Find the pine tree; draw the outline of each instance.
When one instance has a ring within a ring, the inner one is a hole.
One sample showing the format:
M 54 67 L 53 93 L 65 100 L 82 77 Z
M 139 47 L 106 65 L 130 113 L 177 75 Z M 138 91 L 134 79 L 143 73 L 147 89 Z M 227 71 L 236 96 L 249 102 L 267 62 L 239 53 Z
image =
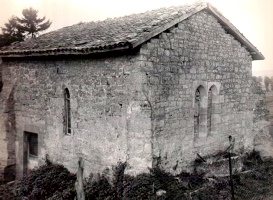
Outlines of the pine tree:
M 20 29 L 26 33 L 27 35 L 31 35 L 32 38 L 36 37 L 40 31 L 43 31 L 49 28 L 52 22 L 51 22 L 48 20 L 45 22 L 44 23 L 45 17 L 41 18 L 38 18 L 38 10 L 36 10 L 30 7 L 31 8 L 25 9 L 22 11 L 23 17 L 21 18 L 17 18 L 17 21 L 18 19 Z
M 2 34 L 0 34 L 0 47 L 5 46 L 7 46 L 16 41 L 23 41 L 24 39 L 23 31 L 20 28 L 17 21 L 17 17 L 13 16 L 7 21 L 9 22 L 5 23 L 4 27 L 1 28 L 2 32 Z

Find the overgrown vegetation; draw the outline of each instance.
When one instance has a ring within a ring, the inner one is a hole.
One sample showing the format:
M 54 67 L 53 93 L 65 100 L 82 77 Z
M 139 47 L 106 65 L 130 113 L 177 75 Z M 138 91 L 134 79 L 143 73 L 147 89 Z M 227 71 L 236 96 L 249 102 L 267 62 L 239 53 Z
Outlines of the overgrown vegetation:
M 35 170 L 31 171 L 19 181 L 6 185 L 2 186 L 1 190 L 2 190 L 4 200 L 29 199 L 41 199 L 39 200 L 48 199 L 73 199 L 76 193 L 75 192 L 74 186 L 76 178 L 75 174 L 71 174 L 63 165 L 55 164 L 51 163 L 47 158 L 46 160 L 46 164 L 42 166 Z
M 128 163 L 119 163 L 114 167 L 112 176 L 107 173 L 92 175 L 85 179 L 84 186 L 85 198 L 95 200 L 115 200 L 124 199 L 133 200 L 137 199 L 162 200 L 174 200 L 186 199 L 184 200 L 230 199 L 230 194 L 229 177 L 206 177 L 202 174 L 182 172 L 180 175 L 175 176 L 162 170 L 158 167 L 151 169 L 149 173 L 143 173 L 136 176 L 125 175 L 125 170 Z M 0 192 L 5 200 L 12 199 L 47 199 L 51 200 L 62 199 L 74 199 L 76 195 L 75 186 L 76 175 L 70 173 L 62 165 L 54 164 L 47 159 L 46 165 L 42 166 L 37 169 L 32 171 L 21 180 L 9 185 L 2 186 Z M 261 199 L 266 195 L 270 195 L 273 190 L 273 159 L 263 160 L 258 152 L 254 151 L 244 156 L 243 161 L 244 166 L 242 172 L 235 173 L 233 177 L 234 182 L 235 194 L 236 200 L 249 199 L 256 197 Z

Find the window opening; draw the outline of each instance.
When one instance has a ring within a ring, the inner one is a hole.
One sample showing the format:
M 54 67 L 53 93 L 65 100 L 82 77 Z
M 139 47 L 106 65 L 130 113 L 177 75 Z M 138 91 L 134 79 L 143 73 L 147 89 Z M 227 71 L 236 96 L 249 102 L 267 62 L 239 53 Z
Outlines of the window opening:
M 194 115 L 194 131 L 195 135 L 198 135 L 199 131 L 200 117 L 199 119 L 200 109 L 200 92 L 198 88 L 195 93 L 195 106 L 194 110 L 195 108 Z
M 211 131 L 212 119 L 212 94 L 211 87 L 208 92 L 208 106 L 207 110 L 208 112 L 207 117 L 208 121 L 207 123 L 208 135 Z
M 32 133 L 27 133 L 28 146 L 28 150 L 29 156 L 32 156 L 37 157 L 38 155 L 38 134 Z
M 70 101 L 70 97 L 69 90 L 66 88 L 64 91 L 64 105 L 65 109 L 64 120 L 64 128 L 65 134 L 70 135 L 71 133 L 71 114 Z

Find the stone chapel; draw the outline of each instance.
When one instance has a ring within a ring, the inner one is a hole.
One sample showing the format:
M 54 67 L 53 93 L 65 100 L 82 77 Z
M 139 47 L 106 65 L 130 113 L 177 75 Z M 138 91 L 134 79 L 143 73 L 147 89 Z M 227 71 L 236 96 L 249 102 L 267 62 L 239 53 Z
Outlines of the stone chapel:
M 253 149 L 252 127 L 253 123 L 253 101 L 250 89 L 252 73 L 252 61 L 263 60 L 264 56 L 258 50 L 242 33 L 214 7 L 208 3 L 201 2 L 175 7 L 163 8 L 133 15 L 96 22 L 80 23 L 47 33 L 35 38 L 0 48 L 1 61 L 0 68 L 1 93 L 0 122 L 0 172 L 12 166 L 18 179 L 28 170 L 43 164 L 47 154 L 53 162 L 60 163 L 75 173 L 79 157 L 84 158 L 84 173 L 99 172 L 121 161 L 129 164 L 128 173 L 138 174 L 155 165 L 159 165 L 167 171 L 175 174 L 191 168 L 197 153 L 204 156 L 226 149 L 229 144 L 228 135 L 235 137 L 234 152 L 245 152 Z

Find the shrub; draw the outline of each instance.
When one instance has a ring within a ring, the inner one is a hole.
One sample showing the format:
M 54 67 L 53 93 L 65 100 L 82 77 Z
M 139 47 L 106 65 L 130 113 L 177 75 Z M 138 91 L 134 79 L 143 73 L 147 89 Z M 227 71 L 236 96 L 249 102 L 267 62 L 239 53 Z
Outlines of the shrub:
M 150 169 L 150 173 L 143 173 L 136 176 L 137 177 L 127 176 L 125 178 L 125 187 L 124 191 L 125 199 L 176 199 L 180 199 L 184 197 L 184 193 L 186 189 L 183 185 L 179 183 L 179 181 L 176 177 L 171 174 L 164 171 L 158 167 L 157 167 Z M 163 195 L 165 196 L 159 197 L 156 196 L 156 192 L 158 191 L 161 190 L 166 191 L 166 194 Z
M 182 172 L 179 176 L 179 178 L 183 181 L 187 182 L 187 189 L 194 189 L 200 187 L 207 182 L 205 178 L 204 179 L 204 174 L 200 174 L 194 173 L 193 174 L 186 172 Z
M 125 162 L 126 163 L 119 162 L 117 166 L 113 166 L 113 174 L 112 185 L 109 181 L 107 177 L 107 172 L 105 171 L 101 176 L 99 173 L 96 179 L 93 174 L 90 174 L 89 178 L 85 180 L 84 189 L 86 199 L 102 200 L 107 199 L 107 200 L 118 199 L 122 199 L 123 197 L 124 185 L 125 174 L 124 174 L 127 163 Z
M 127 175 L 125 177 L 124 191 L 124 195 L 125 199 L 152 199 L 154 198 L 153 181 L 151 175 L 147 173 L 143 173 L 141 174 L 140 174 L 135 177 Z
M 71 174 L 63 165 L 55 164 L 50 163 L 52 162 L 46 162 L 46 164 L 34 170 L 32 170 L 20 180 L 15 182 L 13 185 L 4 186 L 3 190 L 4 199 L 40 199 L 40 200 L 52 198 L 53 199 L 60 199 L 60 197 L 66 199 L 73 199 L 76 193 L 74 185 L 76 178 L 75 174 Z
M 86 179 L 84 186 L 85 199 L 99 200 L 103 200 L 108 199 L 108 200 L 113 199 L 113 191 L 112 187 L 107 179 L 104 175 L 98 175 L 98 177 L 95 181 L 93 178 L 93 175 L 91 174 L 88 179 Z
M 162 189 L 166 191 L 166 198 L 169 199 L 174 199 L 175 197 L 177 198 L 176 192 L 180 192 L 184 193 L 186 189 L 184 186 L 179 183 L 179 179 L 178 179 L 173 175 L 164 171 L 158 167 L 157 167 L 150 170 L 154 181 L 155 189 L 156 191 L 160 189 Z
M 122 199 L 123 194 L 124 190 L 124 186 L 125 170 L 127 166 L 127 164 L 128 163 L 124 162 L 125 163 L 119 162 L 117 166 L 113 167 L 113 186 L 114 184 L 113 193 L 115 198 L 118 199 Z
M 246 170 L 251 169 L 259 164 L 262 164 L 263 162 L 262 158 L 261 157 L 259 152 L 255 150 L 251 151 L 253 152 L 247 153 L 246 154 L 243 158 L 243 165 L 244 165 L 243 169 Z

